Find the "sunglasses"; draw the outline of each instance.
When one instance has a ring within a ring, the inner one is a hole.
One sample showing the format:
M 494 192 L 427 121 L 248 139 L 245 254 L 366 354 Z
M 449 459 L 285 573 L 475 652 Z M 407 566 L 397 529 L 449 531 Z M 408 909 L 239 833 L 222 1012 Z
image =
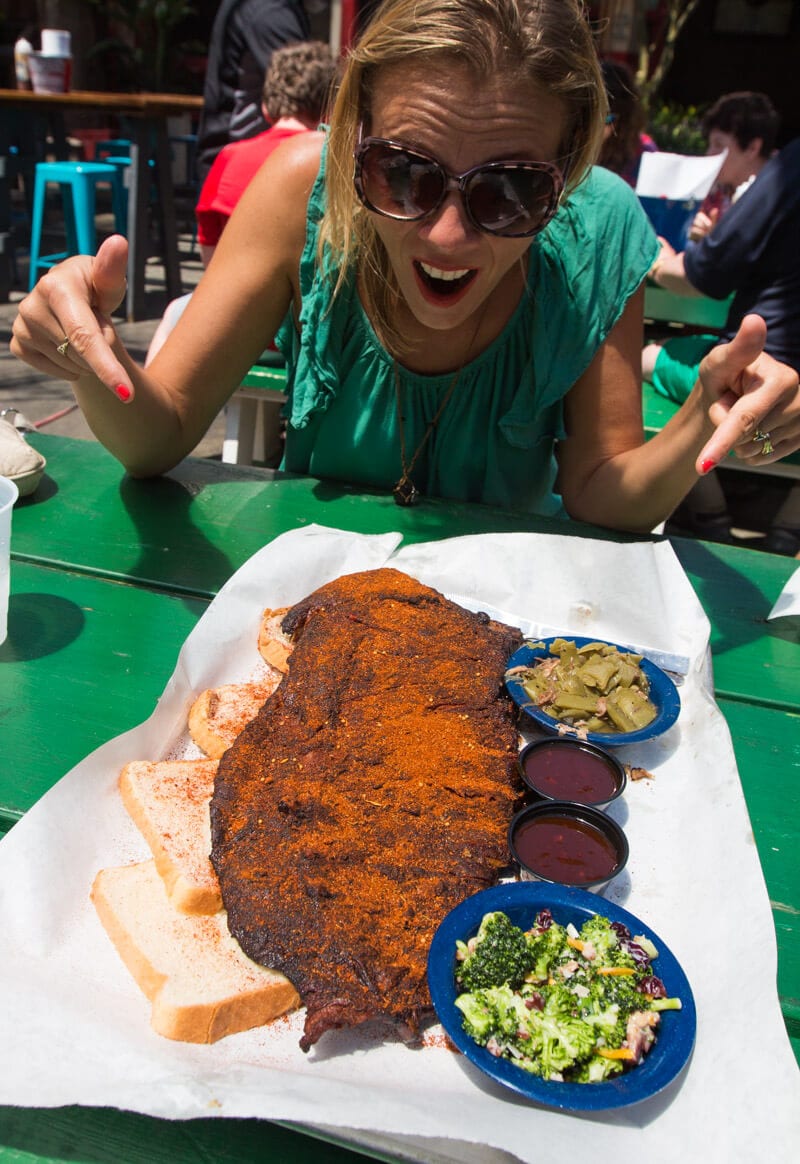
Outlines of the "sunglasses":
M 502 237 L 529 237 L 541 231 L 557 212 L 565 178 L 556 166 L 546 162 L 524 161 L 502 161 L 478 165 L 459 175 L 452 175 L 435 157 L 387 139 L 367 137 L 360 140 L 354 152 L 354 184 L 359 199 L 367 209 L 396 220 L 419 221 L 436 213 L 451 190 L 459 190 L 469 222 L 483 232 Z

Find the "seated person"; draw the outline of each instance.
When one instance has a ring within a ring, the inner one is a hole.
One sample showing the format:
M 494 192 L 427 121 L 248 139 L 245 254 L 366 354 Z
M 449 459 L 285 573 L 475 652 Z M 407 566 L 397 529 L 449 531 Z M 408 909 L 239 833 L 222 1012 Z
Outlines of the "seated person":
M 703 115 L 702 126 L 708 144 L 707 155 L 717 155 L 727 150 L 727 156 L 713 188 L 695 217 L 689 231 L 689 239 L 696 242 L 711 230 L 725 211 L 744 193 L 774 152 L 780 119 L 770 99 L 763 93 L 745 91 L 723 95 Z
M 661 251 L 649 274 L 653 282 L 677 294 L 704 294 L 719 300 L 734 295 L 722 335 L 688 335 L 644 346 L 642 360 L 643 377 L 661 394 L 681 404 L 688 398 L 696 384 L 701 360 L 718 345 L 732 339 L 746 315 L 758 314 L 768 326 L 765 350 L 776 359 L 800 372 L 800 137 L 764 163 L 748 190 L 729 208 L 711 232 L 679 254 L 662 240 Z M 775 519 L 766 547 L 795 554 L 800 548 L 797 532 L 789 540 L 776 532 L 784 529 L 780 513 Z M 754 435 L 764 457 L 772 454 L 773 444 L 768 427 L 761 426 Z
M 630 70 L 622 63 L 606 60 L 601 65 L 609 107 L 598 164 L 618 174 L 635 189 L 643 152 L 656 152 L 658 147 L 651 137 L 644 132 L 645 114 L 634 78 Z
M 269 129 L 255 137 L 228 144 L 217 155 L 201 189 L 195 211 L 198 242 L 204 268 L 208 265 L 224 228 L 243 192 L 264 161 L 282 142 L 298 133 L 316 130 L 321 121 L 331 95 L 336 68 L 329 46 L 321 41 L 307 41 L 274 50 L 263 84 L 262 106 L 266 118 L 272 123 Z M 182 314 L 190 297 L 187 293 L 169 303 L 148 350 L 147 363 L 153 358 Z
M 218 5 L 211 32 L 203 95 L 203 108 L 198 132 L 197 153 L 197 171 L 200 182 L 204 181 L 219 151 L 228 143 L 251 138 L 268 128 L 259 101 L 261 85 L 273 53 L 284 46 L 307 40 L 310 35 L 310 23 L 305 4 L 300 0 L 222 0 Z
M 594 41 L 581 0 L 386 0 L 351 47 L 327 132 L 297 134 L 268 157 L 242 196 L 187 310 L 151 365 L 142 368 L 127 352 L 109 318 L 124 297 L 128 244 L 118 235 L 106 239 L 95 255 L 71 256 L 46 273 L 19 306 L 10 351 L 44 373 L 69 380 L 92 430 L 132 475 L 143 477 L 165 473 L 192 450 L 265 347 L 275 339 L 287 362 L 286 434 L 282 470 L 383 492 L 402 507 L 444 498 L 560 517 L 645 534 L 666 519 L 693 484 L 732 451 L 746 462 L 771 463 L 800 448 L 800 389 L 797 372 L 763 352 L 767 327 L 758 315 L 747 315 L 734 338 L 705 357 L 693 395 L 650 441 L 643 434 L 641 400 L 644 281 L 659 248 L 632 188 L 596 162 L 608 108 Z M 752 436 L 759 426 L 770 432 L 774 451 L 766 458 Z

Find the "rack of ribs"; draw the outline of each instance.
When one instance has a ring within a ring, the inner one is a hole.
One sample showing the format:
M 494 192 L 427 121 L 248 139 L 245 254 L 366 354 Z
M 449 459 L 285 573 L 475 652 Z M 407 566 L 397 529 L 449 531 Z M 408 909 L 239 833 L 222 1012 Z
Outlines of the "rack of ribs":
M 521 794 L 515 767 L 518 743 L 513 706 L 502 688 L 506 660 L 522 641 L 520 631 L 468 611 L 397 570 L 387 568 L 344 576 L 320 588 L 287 612 L 281 625 L 295 644 L 283 682 L 220 760 L 211 807 L 213 864 L 218 876 L 230 931 L 250 958 L 284 973 L 295 985 L 307 1010 L 301 1046 L 306 1051 L 326 1031 L 375 1019 L 387 1022 L 404 1037 L 412 1038 L 432 1011 L 425 978 L 427 951 L 438 922 L 464 897 L 491 884 L 508 861 L 506 831 Z

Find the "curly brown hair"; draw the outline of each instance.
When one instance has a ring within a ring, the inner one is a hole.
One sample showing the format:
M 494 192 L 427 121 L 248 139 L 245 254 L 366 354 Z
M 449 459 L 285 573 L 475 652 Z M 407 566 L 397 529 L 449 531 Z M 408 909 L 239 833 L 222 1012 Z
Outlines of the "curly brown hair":
M 297 43 L 277 49 L 272 54 L 262 89 L 262 99 L 271 121 L 276 121 L 281 118 L 301 115 L 322 122 L 333 91 L 337 67 L 329 46 L 320 40 Z

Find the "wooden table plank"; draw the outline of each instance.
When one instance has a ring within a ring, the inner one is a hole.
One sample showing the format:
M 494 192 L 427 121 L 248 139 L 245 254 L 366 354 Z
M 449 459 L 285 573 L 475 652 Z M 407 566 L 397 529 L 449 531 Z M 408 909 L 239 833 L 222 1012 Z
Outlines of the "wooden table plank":
M 4 761 L 0 775 L 0 831 L 13 825 L 56 781 L 97 746 L 147 719 L 174 668 L 179 647 L 208 604 L 203 600 L 179 598 L 117 583 L 14 561 L 12 565 L 8 639 L 0 647 L 0 720 L 2 724 Z
M 731 303 L 732 297 L 721 300 L 716 300 L 704 295 L 681 295 L 648 282 L 645 288 L 645 302 L 644 309 L 645 319 L 661 323 L 688 325 L 694 328 L 717 332 L 724 328 Z
M 492 508 L 429 500 L 417 508 L 399 509 L 388 495 L 369 495 L 348 486 L 306 478 L 276 478 L 268 472 L 195 459 L 183 462 L 169 477 L 140 482 L 126 477 L 118 463 L 99 444 L 35 434 L 30 441 L 48 457 L 47 477 L 35 494 L 16 505 L 11 548 L 16 556 L 138 580 L 173 591 L 210 597 L 246 559 L 278 534 L 315 522 L 364 533 L 401 532 L 408 543 L 490 531 L 541 530 L 597 538 L 597 529 Z M 789 620 L 768 623 L 765 618 L 796 565 L 793 559 L 688 539 L 673 539 L 673 546 L 712 623 L 717 690 L 726 697 L 758 700 L 777 706 L 798 707 L 799 697 L 797 636 Z M 614 534 L 606 536 L 621 542 L 635 539 Z
M 800 1051 L 800 943 L 797 855 L 800 851 L 800 717 L 772 709 L 746 706 L 740 702 L 721 699 L 719 705 L 730 727 L 736 760 L 772 908 L 778 948 L 778 991 L 785 1020 L 796 1054 Z
M 113 1109 L 73 1107 L 53 1109 L 0 1107 L 0 1161 L 12 1164 L 63 1164 L 67 1160 L 96 1164 L 216 1164 L 349 1164 L 363 1155 L 270 1121 L 251 1119 L 205 1119 L 170 1121 Z
M 800 709 L 800 618 L 767 619 L 772 607 L 797 566 L 794 559 L 717 543 L 706 543 L 690 539 L 672 538 L 673 548 L 711 622 L 711 644 L 716 696 L 796 711 Z

